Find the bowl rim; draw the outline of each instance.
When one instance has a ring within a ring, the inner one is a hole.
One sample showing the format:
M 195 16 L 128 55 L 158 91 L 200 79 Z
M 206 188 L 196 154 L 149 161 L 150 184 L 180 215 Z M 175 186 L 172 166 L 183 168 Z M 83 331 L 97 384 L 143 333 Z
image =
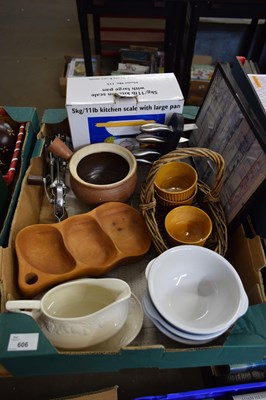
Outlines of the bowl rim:
M 72 156 L 69 163 L 69 169 L 71 177 L 78 182 L 83 185 L 90 188 L 101 189 L 109 189 L 114 188 L 121 185 L 130 179 L 136 174 L 137 168 L 137 162 L 135 156 L 126 148 L 117 144 L 111 143 L 94 143 L 82 147 L 75 152 Z M 89 155 L 103 152 L 110 152 L 118 155 L 122 157 L 127 161 L 129 166 L 129 170 L 127 174 L 123 179 L 113 183 L 109 184 L 104 184 L 100 185 L 92 183 L 87 182 L 81 179 L 77 172 L 77 167 L 80 161 L 85 157 Z
M 154 180 L 154 185 L 157 191 L 157 192 L 161 193 L 161 197 L 165 195 L 168 197 L 169 195 L 174 196 L 178 196 L 185 195 L 190 192 L 194 190 L 195 186 L 197 186 L 198 176 L 197 170 L 191 165 L 190 164 L 183 161 L 172 161 L 164 164 L 159 168 L 155 175 Z M 185 189 L 178 191 L 172 191 L 170 192 L 158 184 L 157 180 L 163 172 L 163 170 L 174 164 L 178 165 L 179 164 L 185 165 L 190 172 L 193 173 L 194 177 L 194 181 L 193 182 L 190 186 Z
M 147 265 L 148 271 L 146 274 L 148 284 L 148 288 L 150 296 L 154 305 L 159 312 L 163 317 L 165 319 L 173 325 L 186 332 L 197 334 L 209 334 L 217 332 L 222 330 L 225 326 L 229 326 L 233 324 L 240 313 L 241 307 L 244 297 L 246 293 L 244 289 L 243 284 L 237 272 L 234 268 L 231 263 L 222 256 L 214 251 L 205 247 L 201 247 L 196 245 L 180 245 L 171 248 L 162 253 L 151 262 Z M 196 250 L 198 253 L 202 252 L 209 253 L 223 261 L 232 274 L 239 290 L 239 298 L 238 303 L 235 307 L 235 310 L 230 317 L 223 322 L 212 327 L 205 328 L 203 327 L 192 327 L 186 324 L 177 322 L 172 316 L 165 312 L 165 308 L 161 305 L 157 298 L 153 288 L 152 281 L 154 278 L 155 271 L 162 269 L 166 265 L 160 261 L 165 258 L 170 253 L 177 252 L 190 251 Z
M 125 281 L 119 278 L 105 277 L 101 278 L 80 278 L 61 283 L 51 288 L 43 294 L 40 298 L 40 309 L 43 315 L 47 318 L 57 322 L 63 322 L 73 324 L 78 323 L 82 323 L 82 321 L 86 321 L 89 317 L 94 318 L 101 315 L 102 311 L 107 312 L 115 304 L 120 304 L 124 302 L 129 300 L 132 294 L 129 284 Z M 55 315 L 50 315 L 47 311 L 45 307 L 45 303 L 49 297 L 53 296 L 57 292 L 63 291 L 70 286 L 73 289 L 81 286 L 86 289 L 88 289 L 93 286 L 94 287 L 99 287 L 109 291 L 108 284 L 120 284 L 124 286 L 125 293 L 123 298 L 119 298 L 113 303 L 108 304 L 104 308 L 89 314 L 84 315 L 76 317 L 59 317 Z
M 165 219 L 164 223 L 165 229 L 170 238 L 174 241 L 186 245 L 184 244 L 191 245 L 195 244 L 204 243 L 208 239 L 212 232 L 212 228 L 213 226 L 212 221 L 208 214 L 203 210 L 199 207 L 194 206 L 189 204 L 185 204 L 176 207 L 169 211 L 166 216 Z M 209 224 L 208 227 L 208 231 L 203 238 L 200 238 L 199 240 L 191 242 L 187 241 L 183 241 L 174 237 L 170 231 L 169 232 L 168 222 L 169 218 L 176 212 L 184 210 L 184 208 L 190 209 L 191 210 L 195 210 L 205 217 Z

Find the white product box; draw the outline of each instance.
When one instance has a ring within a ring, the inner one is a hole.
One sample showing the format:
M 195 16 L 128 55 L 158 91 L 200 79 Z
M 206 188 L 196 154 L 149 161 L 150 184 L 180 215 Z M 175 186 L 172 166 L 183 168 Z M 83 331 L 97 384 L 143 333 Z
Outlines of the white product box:
M 75 150 L 90 143 L 102 142 L 107 141 L 120 143 L 124 140 L 129 140 L 133 138 L 140 132 L 139 127 L 146 122 L 167 123 L 173 113 L 183 113 L 184 99 L 180 87 L 173 73 L 159 73 L 157 74 L 124 75 L 84 77 L 67 79 L 66 109 L 69 121 L 73 145 Z

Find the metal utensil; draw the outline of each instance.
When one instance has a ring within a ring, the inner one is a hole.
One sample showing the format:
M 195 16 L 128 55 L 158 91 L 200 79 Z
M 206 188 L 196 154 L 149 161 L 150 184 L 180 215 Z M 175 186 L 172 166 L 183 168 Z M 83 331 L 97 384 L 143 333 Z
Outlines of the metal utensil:
M 136 140 L 141 143 L 150 144 L 164 143 L 167 142 L 168 138 L 168 136 L 162 134 L 158 132 L 158 133 L 151 134 L 147 133 L 142 133 L 136 136 Z M 184 137 L 181 137 L 179 141 L 179 143 L 183 143 L 189 141 L 189 139 Z M 171 134 L 173 134 L 172 131 Z
M 145 124 L 140 127 L 141 132 L 144 133 L 151 133 L 151 134 L 159 132 L 173 132 L 173 128 L 167 125 L 156 123 L 148 123 L 150 124 Z M 189 124 L 184 124 L 183 128 L 183 132 L 186 132 L 191 130 L 198 129 L 197 125 L 193 123 Z
M 136 140 L 141 143 L 150 144 L 154 144 L 163 143 L 167 142 L 167 137 L 165 136 L 161 136 L 154 134 L 150 134 L 142 133 L 136 136 Z
M 159 131 L 164 132 L 173 132 L 171 128 L 168 125 L 156 123 L 148 123 L 141 126 L 140 127 L 140 131 L 143 133 L 155 133 Z
M 131 152 L 136 156 L 134 157 L 141 157 L 149 155 L 159 156 L 162 154 L 159 151 L 147 148 L 138 148 L 140 149 L 135 149 Z
M 140 129 L 142 133 L 136 136 L 136 140 L 141 143 L 156 146 L 158 150 L 161 154 L 166 154 L 171 151 L 177 148 L 178 144 L 190 140 L 182 136 L 182 134 L 187 128 L 190 130 L 195 128 L 197 126 L 194 124 L 185 124 L 189 126 L 185 127 L 184 122 L 184 118 L 182 114 L 173 113 L 171 117 L 168 125 L 164 124 L 154 123 L 148 123 L 141 126 Z
M 141 133 L 136 136 L 136 140 L 142 145 L 144 144 L 152 147 L 151 148 L 139 149 L 133 152 L 138 162 L 152 163 L 158 155 L 168 154 L 167 153 L 177 148 L 178 144 L 188 141 L 189 139 L 180 135 L 186 130 L 191 130 L 196 128 L 196 124 L 184 124 L 184 117 L 180 114 L 174 113 L 169 121 L 169 125 L 157 123 L 152 122 L 141 125 L 140 128 Z
M 136 137 L 136 140 L 142 143 L 150 144 L 154 146 L 155 144 L 157 149 L 162 155 L 174 150 L 177 146 L 181 137 L 183 127 L 183 123 L 184 119 L 182 115 L 174 113 L 171 118 L 170 123 L 171 127 L 167 129 L 167 126 L 162 126 L 160 125 L 154 129 L 154 125 L 148 124 L 148 130 L 152 130 L 153 133 L 149 132 L 150 133 L 142 133 Z M 140 127 L 145 130 L 145 126 Z
M 140 163 L 144 163 L 151 164 L 162 155 L 161 154 L 159 151 L 153 149 L 147 148 L 137 148 L 139 149 L 134 149 L 132 152 L 135 157 L 136 157 L 136 161 Z

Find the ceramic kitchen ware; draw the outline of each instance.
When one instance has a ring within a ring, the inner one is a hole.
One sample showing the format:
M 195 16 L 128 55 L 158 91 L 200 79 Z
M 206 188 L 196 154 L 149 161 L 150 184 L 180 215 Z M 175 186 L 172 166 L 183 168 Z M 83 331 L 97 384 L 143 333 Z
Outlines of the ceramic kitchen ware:
M 117 144 L 109 143 L 96 143 L 85 146 L 73 153 L 57 136 L 48 147 L 49 151 L 62 158 L 69 161 L 70 181 L 71 188 L 76 196 L 85 203 L 91 205 L 98 205 L 110 201 L 127 201 L 134 192 L 137 182 L 137 163 L 135 157 L 128 149 Z
M 208 343 L 214 339 L 202 339 L 204 340 L 198 339 L 187 339 L 183 337 L 177 335 L 173 333 L 167 329 L 157 320 L 153 319 L 155 320 L 152 320 L 153 323 L 156 327 L 159 330 L 168 337 L 173 340 L 180 343 L 189 345 L 194 346 L 202 345 Z
M 61 284 L 51 289 L 39 300 L 15 300 L 7 301 L 6 306 L 7 311 L 20 312 L 25 312 L 31 315 L 43 330 L 46 336 L 55 347 L 66 349 L 80 349 L 100 343 L 114 335 L 121 329 L 127 320 L 129 304 L 129 300 L 131 296 L 131 290 L 128 284 L 122 280 L 113 278 L 100 278 L 96 279 L 82 279 Z
M 160 316 L 156 309 L 151 302 L 147 302 L 147 297 L 143 297 L 143 307 L 144 311 L 147 316 L 153 323 L 156 327 L 160 331 L 171 339 L 184 344 L 193 345 L 202 345 L 210 342 L 222 335 L 228 330 L 230 326 L 226 327 L 221 331 L 214 334 L 207 335 L 201 334 L 190 334 L 189 332 L 185 332 L 177 329 Z M 239 318 L 246 310 L 247 306 L 247 297 L 243 301 L 243 305 L 242 309 L 239 313 Z
M 158 170 L 155 176 L 154 181 L 154 186 L 156 191 L 163 199 L 178 203 L 178 202 L 186 200 L 190 198 L 194 193 L 196 189 L 197 183 L 197 173 L 195 169 L 190 165 L 184 162 L 177 161 L 173 161 L 162 165 Z
M 144 294 L 142 301 L 143 306 L 144 310 L 147 315 L 153 322 L 156 321 L 166 329 L 173 334 L 179 337 L 186 339 L 195 341 L 199 341 L 212 340 L 223 334 L 229 327 L 226 327 L 220 331 L 215 333 L 209 334 L 195 334 L 188 332 L 183 331 L 177 327 L 171 324 L 163 318 L 154 305 L 150 297 L 148 290 Z
M 161 206 L 169 208 L 174 208 L 178 206 L 187 205 L 188 205 L 192 204 L 197 193 L 197 188 L 198 190 L 197 186 L 194 192 L 191 197 L 185 200 L 181 201 L 173 201 L 167 200 L 162 197 L 155 191 L 154 193 L 157 201 Z
M 246 312 L 248 305 L 247 297 L 240 278 L 233 266 L 223 257 L 217 253 L 204 247 L 189 245 L 182 245 L 168 249 L 148 264 L 146 271 L 149 293 L 154 305 L 163 318 L 173 325 L 184 331 L 196 334 L 214 334 L 233 324 L 237 319 Z
M 53 285 L 75 278 L 101 276 L 118 265 L 136 261 L 146 254 L 151 244 L 151 236 L 142 215 L 134 208 L 125 203 L 117 202 L 111 202 L 100 205 L 87 213 L 72 216 L 62 222 L 50 224 L 35 224 L 24 228 L 16 236 L 15 244 L 18 261 L 18 284 L 22 293 L 31 297 L 35 296 Z
M 165 227 L 168 237 L 170 244 L 174 246 L 182 244 L 190 244 L 194 245 L 203 246 L 207 239 L 210 235 L 212 231 L 212 222 L 209 216 L 201 209 L 197 207 L 189 205 L 183 205 L 185 206 L 180 206 L 173 209 L 166 215 L 165 222 Z
M 142 306 L 140 302 L 136 296 L 132 292 L 129 302 L 128 316 L 126 321 L 122 328 L 113 336 L 105 341 L 98 344 L 94 346 L 89 347 L 88 351 L 92 351 L 96 352 L 103 351 L 117 351 L 124 347 L 129 345 L 137 336 L 139 334 L 143 324 L 143 318 L 144 318 Z

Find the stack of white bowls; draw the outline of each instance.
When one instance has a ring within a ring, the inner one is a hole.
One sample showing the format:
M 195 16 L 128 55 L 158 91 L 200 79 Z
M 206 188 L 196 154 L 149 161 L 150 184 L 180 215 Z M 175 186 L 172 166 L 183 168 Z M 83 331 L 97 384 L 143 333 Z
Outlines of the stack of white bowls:
M 208 343 L 221 335 L 226 331 L 248 310 L 248 299 L 241 280 L 233 266 L 223 257 L 217 253 L 207 248 L 193 245 L 181 245 L 167 250 L 151 261 L 146 268 L 147 290 L 143 298 L 143 308 L 145 313 L 158 329 L 173 340 L 186 344 L 197 345 Z

